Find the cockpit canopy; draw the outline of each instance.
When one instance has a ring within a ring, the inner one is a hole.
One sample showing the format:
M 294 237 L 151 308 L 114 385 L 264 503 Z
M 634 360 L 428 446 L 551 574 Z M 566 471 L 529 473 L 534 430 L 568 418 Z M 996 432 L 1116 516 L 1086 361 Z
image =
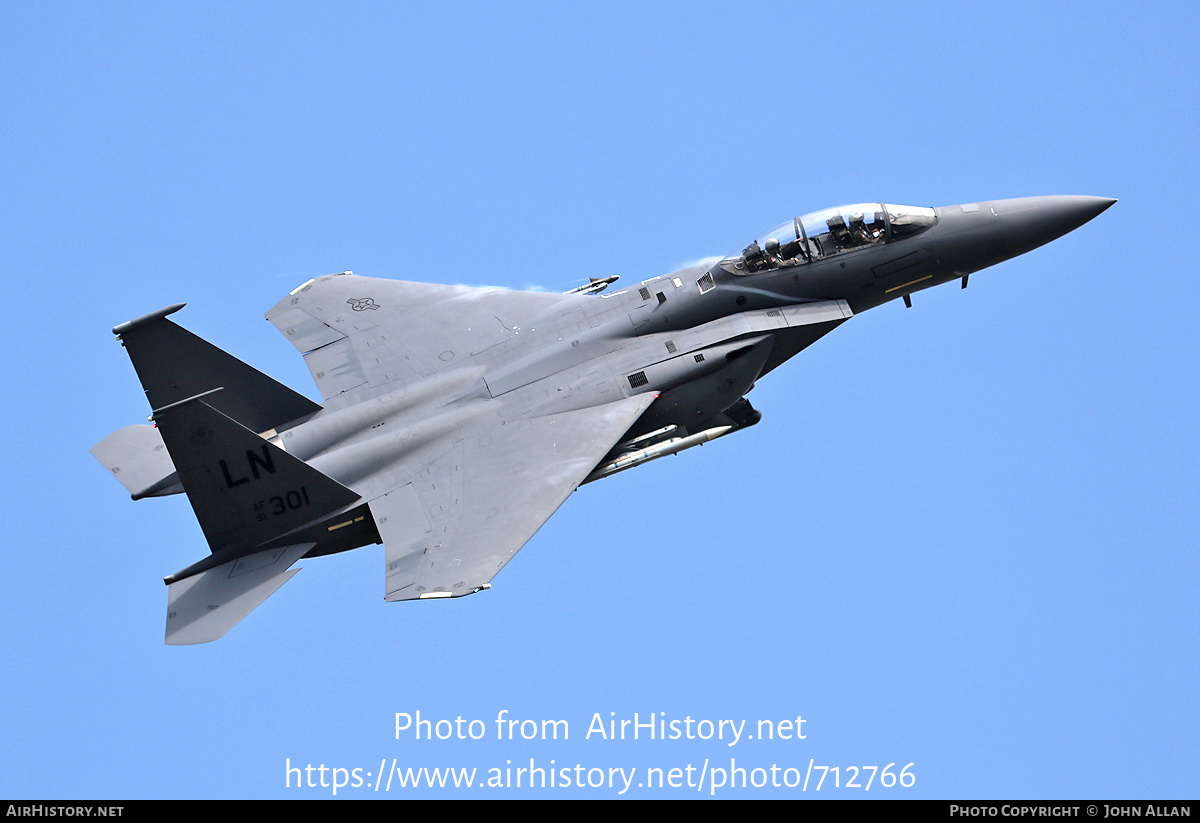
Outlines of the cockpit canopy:
M 932 208 L 904 206 L 876 203 L 865 203 L 842 206 L 811 213 L 794 219 L 760 235 L 744 251 L 741 260 L 733 262 L 735 273 L 744 274 L 807 263 L 821 258 L 867 246 L 891 242 L 914 235 L 934 225 L 937 216 Z

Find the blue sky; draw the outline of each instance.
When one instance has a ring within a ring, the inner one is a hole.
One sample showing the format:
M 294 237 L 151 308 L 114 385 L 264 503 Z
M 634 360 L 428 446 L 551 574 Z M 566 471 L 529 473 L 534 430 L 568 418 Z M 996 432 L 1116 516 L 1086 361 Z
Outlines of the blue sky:
M 603 788 L 340 789 L 338 797 L 611 797 L 609 769 L 638 770 L 625 796 L 709 797 L 714 769 L 838 767 L 841 784 L 853 768 L 912 765 L 913 787 L 834 788 L 718 787 L 715 797 L 1196 797 L 1198 766 L 1198 322 L 1189 298 L 1195 287 L 1198 13 L 1192 4 L 860 4 L 309 4 L 9 3 L 0 8 L 0 239 L 9 299 L 2 607 L 5 656 L 0 795 L 32 797 L 329 797 L 333 789 L 286 786 L 288 763 L 378 772 L 380 766 L 477 769 L 476 782 L 510 767 L 603 769 Z M 304 363 L 261 314 L 308 277 L 348 269 L 365 276 L 561 290 L 609 273 L 635 283 L 704 256 L 734 253 L 759 232 L 804 211 L 869 200 L 928 206 L 1042 194 L 1087 194 L 1120 198 L 1101 218 L 1054 243 L 970 279 L 859 316 L 758 384 L 750 398 L 765 418 L 752 430 L 580 489 L 482 595 L 452 602 L 384 604 L 380 546 L 316 560 L 220 642 L 198 647 L 164 647 L 165 576 L 206 555 L 207 547 L 184 498 L 133 502 L 87 453 L 95 441 L 149 413 L 132 367 L 108 330 L 117 323 L 182 300 L 179 323 L 314 398 Z M 586 736 L 592 717 L 631 719 L 674 720 L 804 720 L 804 740 L 603 740 Z M 486 722 L 483 740 L 396 740 L 396 712 Z M 512 719 L 568 720 L 570 740 L 495 740 L 499 712 Z M 707 765 L 704 787 L 638 787 L 650 770 Z

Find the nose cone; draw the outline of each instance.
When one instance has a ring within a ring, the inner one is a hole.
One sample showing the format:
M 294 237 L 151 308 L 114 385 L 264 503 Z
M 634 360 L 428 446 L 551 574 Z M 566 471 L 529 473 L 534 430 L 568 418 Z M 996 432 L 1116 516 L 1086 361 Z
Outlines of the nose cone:
M 1045 196 L 996 201 L 991 204 L 1005 237 L 1008 252 L 1011 257 L 1024 253 L 1058 238 L 1086 223 L 1114 204 L 1116 200 L 1111 198 L 1088 196 Z

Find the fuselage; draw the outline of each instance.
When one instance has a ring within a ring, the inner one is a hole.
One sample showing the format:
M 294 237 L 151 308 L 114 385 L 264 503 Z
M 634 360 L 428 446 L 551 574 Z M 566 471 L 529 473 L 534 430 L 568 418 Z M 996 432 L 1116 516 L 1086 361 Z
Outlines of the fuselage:
M 536 522 L 508 516 L 508 554 L 490 555 L 463 593 L 479 590 L 575 487 L 757 424 L 761 416 L 746 397 L 757 380 L 858 313 L 917 291 L 957 279 L 1047 243 L 1090 220 L 1116 201 L 1097 197 L 1036 197 L 933 208 L 862 202 L 796 217 L 755 238 L 741 254 L 707 261 L 619 290 L 604 292 L 605 280 L 562 295 L 355 277 L 349 272 L 317 278 L 299 286 L 266 314 L 304 356 L 325 401 L 320 406 L 165 319 L 183 306 L 178 303 L 113 328 L 135 364 L 163 438 L 148 427 L 127 427 L 101 442 L 98 455 L 136 498 L 187 491 L 213 554 L 166 580 L 174 584 L 242 557 L 278 550 L 318 556 L 383 541 L 381 531 L 392 530 L 389 581 L 420 559 L 408 543 L 451 528 L 472 528 L 484 554 L 490 528 L 478 524 L 499 514 L 468 494 L 515 503 L 506 478 L 525 474 L 530 459 L 543 477 L 519 481 L 542 494 Z M 442 550 L 439 537 L 421 550 Z
M 1082 225 L 1116 201 L 1095 197 L 1036 197 L 929 208 L 860 204 L 800 216 L 757 239 L 740 255 L 693 266 L 616 291 L 562 295 L 538 315 L 511 329 L 502 341 L 419 380 L 375 387 L 368 394 L 327 401 L 321 413 L 285 431 L 274 442 L 369 499 L 395 460 L 444 447 L 448 434 L 504 407 L 505 413 L 528 418 L 599 406 L 637 394 L 654 392 L 658 399 L 597 468 L 589 480 L 754 424 L 760 416 L 743 398 L 758 379 L 855 314 L 930 287 L 955 280 L 1042 245 Z

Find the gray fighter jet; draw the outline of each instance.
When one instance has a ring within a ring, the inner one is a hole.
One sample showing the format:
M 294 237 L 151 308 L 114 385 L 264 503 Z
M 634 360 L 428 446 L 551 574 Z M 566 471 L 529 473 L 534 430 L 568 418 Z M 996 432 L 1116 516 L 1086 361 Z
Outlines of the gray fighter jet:
M 754 425 L 762 418 L 745 397 L 759 379 L 855 315 L 898 297 L 954 280 L 1045 244 L 1092 219 L 1116 201 L 1107 198 L 1057 195 L 928 208 L 863 202 L 797 217 L 759 236 L 739 255 L 682 269 L 622 291 L 605 290 L 616 278 L 599 279 L 564 294 L 414 283 L 341 274 L 319 277 L 296 288 L 265 315 L 303 355 L 324 401 L 313 402 L 169 321 L 180 303 L 114 327 L 146 390 L 155 426 L 127 426 L 91 450 L 136 499 L 186 492 L 212 554 L 168 578 L 167 644 L 191 644 L 216 640 L 297 572 L 295 561 L 381 542 L 385 548 L 385 600 L 459 597 L 481 591 L 578 486 Z

